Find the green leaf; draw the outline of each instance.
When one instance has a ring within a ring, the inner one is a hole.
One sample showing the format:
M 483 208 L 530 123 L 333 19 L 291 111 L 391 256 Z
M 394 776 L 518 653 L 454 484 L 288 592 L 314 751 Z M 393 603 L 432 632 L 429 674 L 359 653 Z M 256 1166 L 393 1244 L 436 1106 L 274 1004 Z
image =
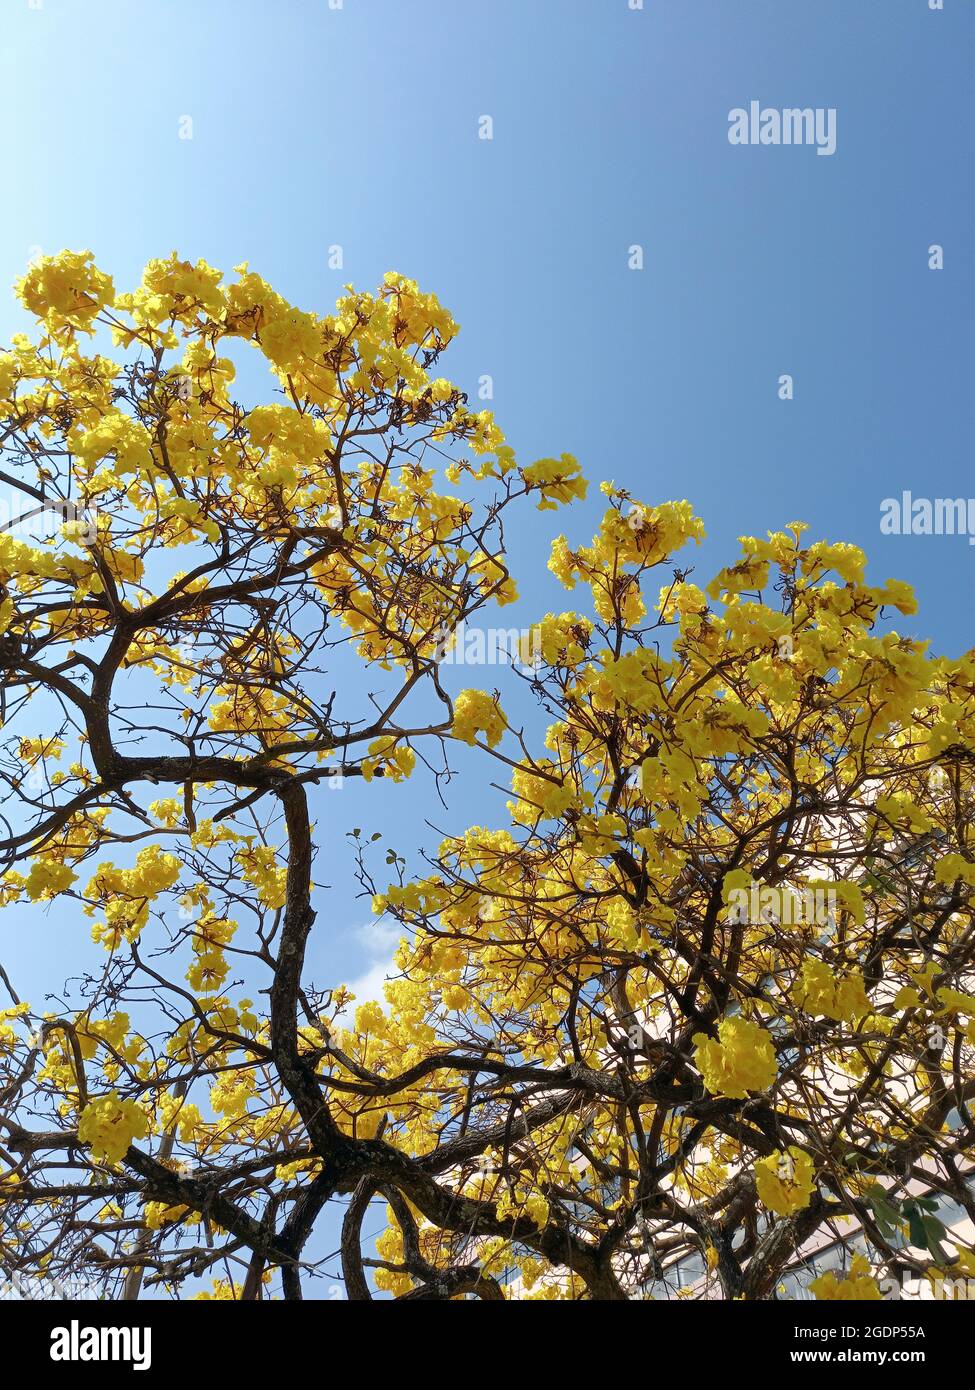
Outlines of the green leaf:
M 894 1200 L 888 1198 L 886 1193 L 877 1185 L 873 1185 L 865 1195 L 873 1210 L 879 1228 L 884 1236 L 889 1238 L 902 1226 L 903 1217 Z
M 921 1223 L 925 1232 L 927 1248 L 936 1256 L 940 1263 L 947 1264 L 950 1258 L 940 1242 L 948 1237 L 948 1233 L 943 1223 L 936 1218 L 928 1215 L 921 1215 Z
M 909 1236 L 911 1244 L 916 1247 L 922 1249 L 928 1248 L 928 1235 L 923 1222 L 922 1215 L 912 1203 L 909 1208 L 905 1202 L 905 1210 L 909 1223 Z

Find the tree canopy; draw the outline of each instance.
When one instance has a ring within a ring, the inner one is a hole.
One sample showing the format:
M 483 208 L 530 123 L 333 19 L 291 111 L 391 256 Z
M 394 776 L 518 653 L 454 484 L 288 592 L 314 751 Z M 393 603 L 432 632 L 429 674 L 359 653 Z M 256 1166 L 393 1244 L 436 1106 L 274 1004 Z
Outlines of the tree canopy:
M 521 466 L 493 418 L 435 371 L 458 326 L 434 296 L 392 273 L 374 295 L 348 290 L 330 316 L 296 309 L 244 265 L 231 283 L 204 262 L 151 261 L 134 293 L 120 294 L 88 253 L 63 253 L 32 265 L 17 291 L 39 327 L 0 355 L 0 473 L 19 514 L 53 518 L 47 537 L 0 532 L 4 904 L 17 931 L 91 933 L 83 1008 L 59 1012 L 22 999 L 6 970 L 0 1028 L 0 1258 L 5 1272 L 97 1279 L 116 1297 L 150 1284 L 174 1295 L 321 1297 L 315 1231 L 328 1202 L 343 1203 L 342 1270 L 348 1297 L 616 1299 L 666 1294 L 669 1276 L 692 1269 L 690 1295 L 767 1300 L 810 1242 L 827 1234 L 858 1251 L 846 1271 L 814 1281 L 818 1297 L 875 1297 L 887 1276 L 975 1273 L 975 1254 L 953 1242 L 936 1212 L 942 1198 L 975 1215 L 969 1184 L 972 1125 L 975 654 L 946 659 L 890 625 L 916 608 L 906 583 L 868 584 L 865 555 L 852 544 L 807 541 L 803 524 L 741 542 L 741 556 L 701 589 L 680 553 L 705 535 L 688 500 L 644 504 L 610 483 L 593 541 L 556 537 L 548 566 L 579 607 L 536 616 L 500 689 L 453 689 L 442 664 L 458 626 L 518 596 L 504 541 L 509 508 L 557 509 L 587 492 L 570 454 Z M 321 843 L 315 801 L 328 779 L 439 776 L 463 744 L 511 791 L 491 823 L 449 833 L 418 874 L 393 855 L 384 879 L 367 836 L 355 836 L 358 875 L 377 912 L 403 927 L 383 1001 L 352 1001 L 341 980 L 310 978 L 305 949 L 328 930 L 317 913 L 316 863 L 344 848 Z M 272 403 L 241 404 L 233 387 L 247 345 L 266 360 L 277 386 Z M 365 664 L 386 693 L 368 698 L 349 673 Z M 363 1225 L 377 1202 L 388 1221 L 373 1249 Z

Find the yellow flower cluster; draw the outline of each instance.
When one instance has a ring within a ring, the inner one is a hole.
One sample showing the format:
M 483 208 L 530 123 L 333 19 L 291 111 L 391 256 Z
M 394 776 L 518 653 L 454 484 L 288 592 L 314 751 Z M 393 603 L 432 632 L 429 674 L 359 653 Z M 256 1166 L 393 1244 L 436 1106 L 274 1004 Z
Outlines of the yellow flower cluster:
M 801 978 L 797 991 L 797 1003 L 808 1013 L 816 1017 L 828 1017 L 838 1021 L 852 1022 L 870 1012 L 871 1006 L 861 974 L 855 970 L 839 979 L 826 961 L 810 956 L 803 963 Z
M 555 765 L 548 760 L 540 760 L 537 765 L 540 773 L 548 773 L 550 776 L 540 775 L 521 765 L 512 773 L 512 789 L 518 800 L 506 803 L 513 819 L 522 824 L 532 825 L 541 818 L 555 818 L 561 815 L 574 800 L 574 792 L 559 779 L 555 779 Z
M 541 661 L 550 666 L 572 668 L 584 660 L 593 624 L 572 611 L 558 615 L 548 613 L 537 623 L 532 626 L 519 645 L 519 658 L 525 665 L 533 665 Z
M 202 260 L 195 264 L 181 259 L 173 252 L 167 259 L 153 258 L 145 266 L 140 287 L 131 294 L 117 296 L 115 307 L 128 310 L 139 324 L 157 326 L 171 315 L 186 327 L 192 326 L 200 319 L 220 320 L 226 304 L 220 286 L 222 274 Z
M 951 853 L 942 857 L 935 869 L 935 877 L 936 881 L 947 886 L 952 886 L 956 881 L 960 880 L 968 885 L 975 886 L 975 864 L 956 853 Z
M 530 489 L 538 489 L 540 496 L 537 506 L 539 510 L 554 510 L 561 504 L 569 503 L 575 498 L 584 499 L 587 492 L 587 481 L 582 477 L 578 461 L 570 454 L 563 454 L 560 459 L 543 459 L 523 469 L 522 474 Z
M 229 966 L 224 953 L 224 947 L 229 944 L 237 928 L 237 923 L 232 920 L 205 916 L 195 927 L 192 936 L 194 960 L 185 977 L 195 991 L 209 995 L 220 989 L 229 971 Z
M 188 1212 L 188 1208 L 181 1205 L 170 1205 L 164 1202 L 148 1202 L 144 1209 L 144 1221 L 149 1230 L 158 1231 L 166 1226 L 182 1219 Z
M 690 539 L 700 541 L 704 533 L 703 524 L 687 501 L 663 503 L 656 508 L 633 506 L 625 516 L 617 505 L 605 512 L 601 526 L 590 547 L 570 551 L 565 536 L 560 536 L 553 542 L 549 566 L 567 589 L 573 589 L 579 577 L 589 584 L 596 613 L 606 622 L 620 622 L 629 627 L 636 625 L 645 614 L 646 608 L 640 591 L 639 574 L 661 563 Z M 635 567 L 632 575 L 624 572 L 627 565 Z
M 194 1300 L 203 1301 L 240 1301 L 243 1295 L 244 1289 L 243 1284 L 225 1279 L 213 1279 L 211 1290 L 199 1292 L 193 1295 Z M 271 1282 L 273 1272 L 267 1269 L 261 1277 L 262 1284 L 267 1285 Z
M 113 1165 L 119 1164 L 133 1140 L 147 1137 L 149 1131 L 148 1120 L 142 1107 L 133 1099 L 122 1099 L 113 1091 L 86 1104 L 81 1114 L 78 1129 L 79 1140 L 90 1145 L 94 1159 Z
M 275 847 L 259 845 L 238 849 L 235 855 L 236 862 L 244 880 L 257 890 L 259 900 L 264 905 L 273 909 L 282 908 L 286 899 L 287 868 L 280 860 Z
M 505 1186 L 497 1203 L 497 1216 L 500 1221 L 506 1217 L 527 1218 L 540 1228 L 545 1226 L 550 1210 L 548 1201 L 540 1192 L 520 1190 L 517 1186 L 513 1190 Z
M 29 1014 L 30 1010 L 29 1004 L 23 1002 L 15 1006 L 0 1011 L 0 1050 L 11 1048 L 17 1041 L 17 1031 L 11 1027 L 9 1021 Z
M 769 1033 L 758 1024 L 739 1016 L 723 1019 L 718 1027 L 718 1040 L 713 1040 L 703 1033 L 694 1034 L 695 1062 L 703 1077 L 708 1091 L 713 1095 L 742 1100 L 751 1092 L 764 1092 L 773 1084 L 777 1074 L 777 1066 L 773 1042 Z
M 43 321 L 54 338 L 69 337 L 73 330 L 91 331 L 91 323 L 101 309 L 114 299 L 114 287 L 111 278 L 94 267 L 92 251 L 74 253 L 64 252 L 57 256 L 40 258 L 18 284 L 17 291 L 25 307 Z
M 176 883 L 180 872 L 180 862 L 174 854 L 165 852 L 157 845 L 151 845 L 139 850 L 134 868 L 118 869 L 110 862 L 100 865 L 86 888 L 86 895 L 97 902 L 104 913 L 104 922 L 98 921 L 92 929 L 92 938 L 110 950 L 116 949 L 122 940 L 134 941 L 147 923 L 151 901 Z M 89 905 L 84 910 L 93 917 L 99 908 Z
M 49 899 L 66 890 L 75 880 L 77 876 L 69 866 L 46 858 L 34 860 L 24 885 L 24 889 L 31 901 L 41 901 Z
M 767 1208 L 779 1215 L 788 1216 L 808 1206 L 815 1187 L 813 1160 L 809 1154 L 795 1146 L 789 1146 L 787 1151 L 777 1150 L 765 1158 L 756 1161 L 753 1169 L 759 1198 Z
M 368 757 L 362 761 L 362 773 L 365 781 L 369 783 L 378 772 L 393 782 L 399 782 L 409 777 L 414 769 L 416 760 L 414 752 L 406 744 L 399 744 L 394 736 L 384 736 L 371 742 L 368 747 Z
M 882 1297 L 879 1286 L 871 1273 L 871 1266 L 862 1254 L 854 1254 L 849 1272 L 845 1274 L 831 1270 L 811 1281 L 809 1287 L 817 1299 L 827 1301 L 879 1301 Z
M 609 652 L 603 653 L 600 671 L 594 669 L 590 678 L 594 699 L 599 708 L 611 711 L 617 706 L 646 714 L 660 708 L 664 701 L 663 686 L 668 669 L 652 649 L 637 649 L 614 659 Z
M 455 737 L 473 746 L 479 733 L 484 733 L 489 746 L 493 747 L 501 740 L 507 726 L 507 722 L 496 698 L 476 689 L 465 689 L 458 694 L 454 702 L 453 732 Z
M 58 736 L 49 738 L 22 738 L 19 743 L 18 756 L 30 766 L 45 757 L 60 758 L 65 746 L 64 740 Z

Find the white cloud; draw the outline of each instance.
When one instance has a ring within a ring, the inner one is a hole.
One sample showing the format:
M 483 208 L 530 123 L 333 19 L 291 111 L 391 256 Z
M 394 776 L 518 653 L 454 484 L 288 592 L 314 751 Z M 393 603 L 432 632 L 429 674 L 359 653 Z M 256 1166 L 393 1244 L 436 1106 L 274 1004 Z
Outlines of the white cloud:
M 369 922 L 354 929 L 353 933 L 363 960 L 363 968 L 360 974 L 348 982 L 349 988 L 355 996 L 355 1003 L 341 1012 L 337 1021 L 348 1025 L 355 1007 L 370 1001 L 376 1001 L 385 1006 L 384 981 L 396 974 L 393 959 L 402 935 L 401 928 L 394 924 Z

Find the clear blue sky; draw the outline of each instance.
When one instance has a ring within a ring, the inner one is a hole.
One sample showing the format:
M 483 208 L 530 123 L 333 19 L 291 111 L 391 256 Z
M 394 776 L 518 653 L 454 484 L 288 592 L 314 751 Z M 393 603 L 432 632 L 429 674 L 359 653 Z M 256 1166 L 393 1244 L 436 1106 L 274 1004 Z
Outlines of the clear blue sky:
M 0 283 L 11 284 L 37 249 L 86 248 L 128 289 L 148 257 L 176 250 L 226 268 L 246 259 L 299 306 L 325 310 L 346 280 L 367 288 L 393 267 L 437 292 L 463 325 L 443 369 L 471 392 L 482 373 L 494 376 L 496 414 L 523 461 L 567 450 L 579 455 L 590 478 L 612 477 L 649 502 L 687 495 L 705 518 L 710 540 L 695 556 L 699 580 L 737 555 L 736 537 L 806 519 L 816 535 L 864 545 L 878 583 L 893 574 L 915 584 L 922 610 L 902 624 L 950 653 L 970 648 L 975 549 L 958 537 L 881 537 L 880 500 L 905 488 L 925 496 L 975 496 L 972 450 L 973 206 L 975 3 L 951 0 L 937 13 L 923 0 L 646 0 L 641 12 L 621 0 L 347 0 L 336 10 L 325 0 L 174 0 L 150 5 L 128 0 L 0 0 L 0 85 L 4 109 L 4 210 L 0 225 Z M 838 151 L 825 159 L 809 148 L 735 148 L 728 143 L 728 111 L 756 99 L 771 107 L 836 107 Z M 339 853 L 328 867 L 337 890 L 323 901 L 312 966 L 319 985 L 367 970 L 371 953 L 360 927 L 367 919 Z M 364 801 L 358 788 L 335 793 L 318 813 L 338 833 L 354 824 L 381 829 L 404 851 L 427 839 L 419 823 L 436 805 L 418 781 Z M 574 515 L 534 514 L 509 535 L 524 600 L 513 622 L 568 602 L 543 568 L 549 537 L 563 527 L 588 540 L 599 497 Z M 26 990 L 52 979 L 44 935 L 25 945 L 0 930 L 0 954 Z M 461 782 L 441 826 L 489 817 L 482 785 Z M 0 292 L 0 341 L 22 323 L 10 293 Z M 945 270 L 928 270 L 929 244 L 945 246 Z M 795 400 L 777 398 L 780 374 L 795 377 Z M 631 244 L 645 247 L 645 270 L 627 269 Z M 494 141 L 477 140 L 479 116 L 494 118 Z M 343 245 L 344 271 L 328 269 L 327 248 Z M 75 960 L 67 923 L 56 924 L 66 959 Z M 178 138 L 184 116 L 192 117 L 193 140 Z

